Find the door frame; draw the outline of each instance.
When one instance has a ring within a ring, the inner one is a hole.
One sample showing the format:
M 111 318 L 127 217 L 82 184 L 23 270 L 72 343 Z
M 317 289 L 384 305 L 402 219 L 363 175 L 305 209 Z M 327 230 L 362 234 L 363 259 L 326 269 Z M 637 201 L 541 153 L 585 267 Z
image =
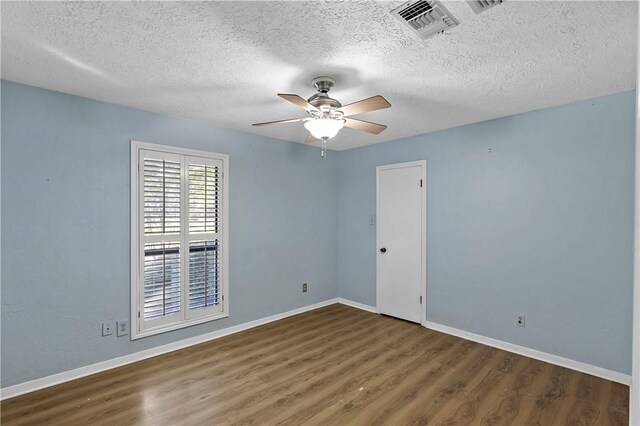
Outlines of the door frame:
M 421 216 L 422 218 L 421 222 L 422 226 L 421 233 L 422 250 L 421 263 L 421 297 L 422 297 L 421 322 L 423 326 L 426 322 L 426 300 L 427 278 L 427 187 L 428 183 L 427 178 L 427 159 L 392 164 L 377 166 L 376 171 L 376 244 L 375 248 L 376 264 L 376 312 L 380 315 L 380 293 L 379 264 L 378 260 L 380 243 L 379 239 L 380 231 L 379 233 L 380 201 L 379 187 L 380 185 L 380 175 L 381 171 L 393 169 L 397 169 L 420 166 L 421 168 L 421 178 L 423 182 L 421 190 L 422 200 L 421 204 L 422 208 Z
M 629 397 L 629 425 L 640 425 L 640 92 L 636 91 L 636 125 L 635 158 L 635 185 L 634 208 L 634 252 L 633 303 L 632 352 L 632 376 Z M 637 70 L 640 69 L 640 44 L 636 44 L 639 55 L 637 57 Z M 637 81 L 640 85 L 640 73 L 637 73 Z M 640 20 L 640 9 L 637 14 Z

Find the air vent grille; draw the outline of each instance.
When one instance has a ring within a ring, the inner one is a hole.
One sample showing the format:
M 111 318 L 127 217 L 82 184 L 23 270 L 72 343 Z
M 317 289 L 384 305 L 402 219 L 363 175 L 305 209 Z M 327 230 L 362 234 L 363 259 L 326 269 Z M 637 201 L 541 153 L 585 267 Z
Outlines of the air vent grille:
M 477 15 L 497 5 L 501 4 L 504 0 L 468 0 L 467 2 L 472 9 Z
M 453 16 L 441 3 L 436 0 L 418 0 L 405 3 L 390 12 L 394 16 L 415 33 L 422 39 L 426 39 L 432 35 L 443 32 L 445 29 L 452 28 L 458 25 L 458 21 Z M 497 0 L 488 0 L 491 1 L 499 1 Z
M 403 18 L 409 22 L 417 18 L 421 15 L 425 15 L 427 12 L 431 12 L 433 9 L 430 4 L 425 1 L 419 1 L 412 5 L 403 9 L 399 13 Z

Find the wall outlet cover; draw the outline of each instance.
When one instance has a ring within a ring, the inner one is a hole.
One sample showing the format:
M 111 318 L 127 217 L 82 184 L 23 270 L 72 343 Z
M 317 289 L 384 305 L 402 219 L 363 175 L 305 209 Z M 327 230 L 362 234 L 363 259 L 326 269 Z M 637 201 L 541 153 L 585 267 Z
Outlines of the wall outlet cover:
M 303 283 L 302 287 L 302 291 L 305 292 L 309 291 L 308 290 L 308 285 L 307 283 Z
M 128 321 L 124 320 L 126 321 L 118 321 L 116 324 L 116 328 L 117 336 L 119 337 L 124 336 L 129 334 L 129 326 Z
M 525 327 L 525 316 L 523 315 L 521 315 L 517 317 L 517 325 L 521 327 Z
M 113 324 L 114 323 L 105 321 L 106 322 L 102 322 L 102 336 L 108 336 L 113 334 Z

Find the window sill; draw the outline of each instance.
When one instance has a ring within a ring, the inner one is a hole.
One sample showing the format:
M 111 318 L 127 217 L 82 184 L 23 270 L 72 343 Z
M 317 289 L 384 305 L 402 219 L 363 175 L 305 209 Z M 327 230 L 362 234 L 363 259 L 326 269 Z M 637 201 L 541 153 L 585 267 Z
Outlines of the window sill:
M 229 313 L 223 312 L 215 315 L 178 322 L 173 324 L 152 328 L 138 332 L 132 329 L 131 340 L 135 340 L 146 337 L 180 329 L 220 319 L 229 317 Z

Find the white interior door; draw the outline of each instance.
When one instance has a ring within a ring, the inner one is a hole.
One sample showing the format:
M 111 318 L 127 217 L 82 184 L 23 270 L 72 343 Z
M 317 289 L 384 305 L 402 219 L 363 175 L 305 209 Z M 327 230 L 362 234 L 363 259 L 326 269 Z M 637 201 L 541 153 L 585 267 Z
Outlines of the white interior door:
M 377 167 L 377 308 L 380 313 L 419 323 L 423 323 L 423 312 L 422 305 L 426 288 L 426 160 L 387 166 Z

